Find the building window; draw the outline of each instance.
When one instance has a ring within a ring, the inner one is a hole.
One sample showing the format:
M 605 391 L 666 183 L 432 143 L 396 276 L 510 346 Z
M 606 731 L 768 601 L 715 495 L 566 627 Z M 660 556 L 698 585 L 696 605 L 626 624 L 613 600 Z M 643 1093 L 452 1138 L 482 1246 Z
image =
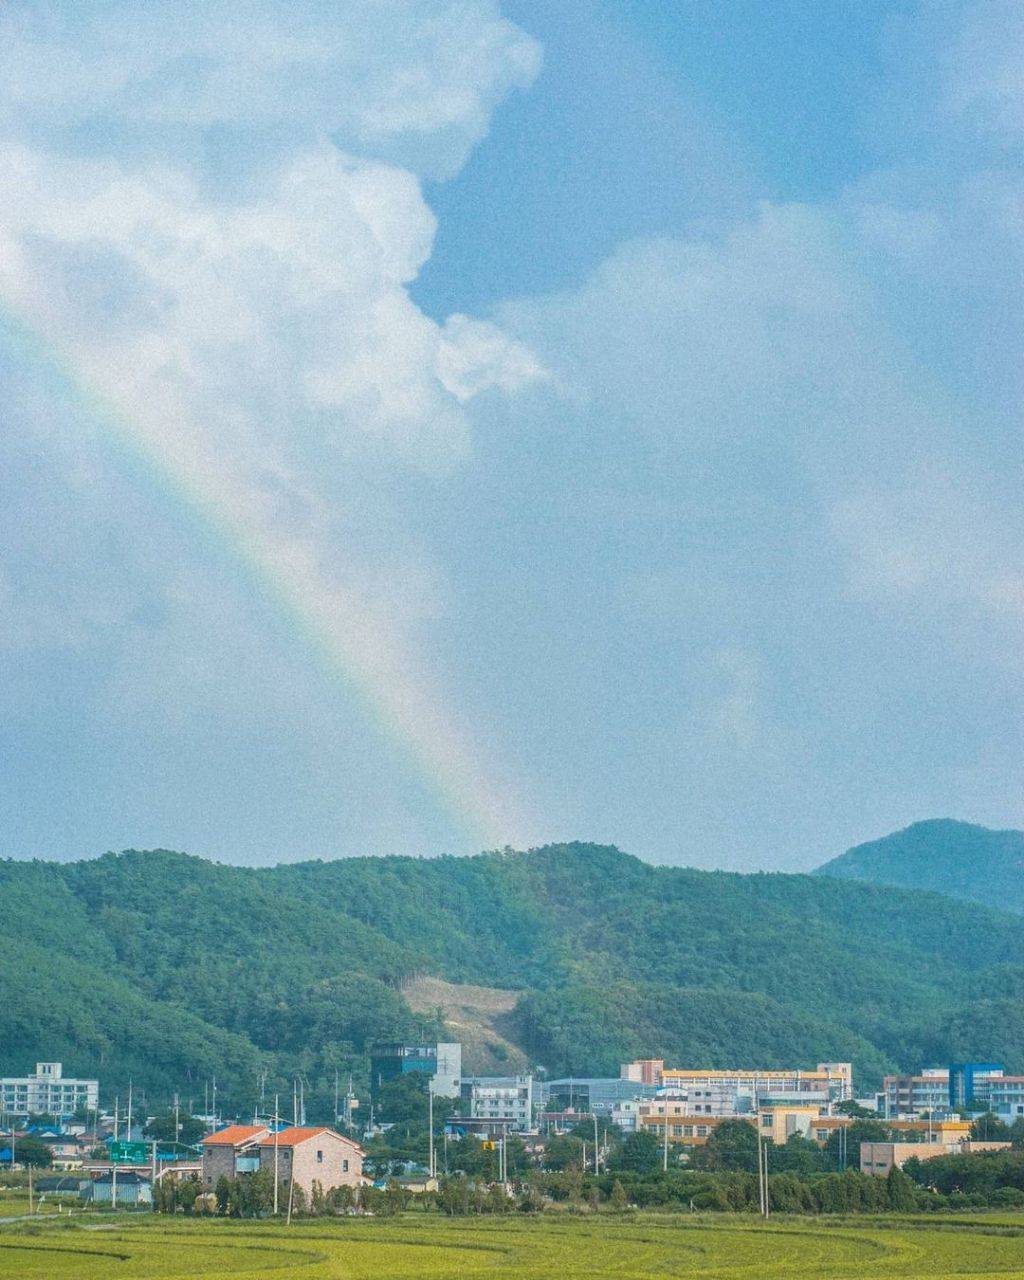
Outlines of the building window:
M 349 1170 L 349 1162 L 346 1158 L 342 1162 L 342 1171 L 347 1173 Z
M 317 1150 L 316 1155 L 316 1159 L 318 1164 L 323 1164 L 323 1150 Z

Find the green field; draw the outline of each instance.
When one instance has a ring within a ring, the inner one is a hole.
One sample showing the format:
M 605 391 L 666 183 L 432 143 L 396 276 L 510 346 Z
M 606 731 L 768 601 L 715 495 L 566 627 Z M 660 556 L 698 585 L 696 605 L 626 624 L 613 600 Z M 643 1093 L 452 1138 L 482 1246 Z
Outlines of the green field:
M 1024 1277 L 1024 1218 L 1002 1214 L 963 1219 L 782 1220 L 768 1225 L 745 1219 L 647 1215 L 448 1220 L 417 1215 L 386 1221 L 351 1220 L 284 1225 L 219 1222 L 169 1222 L 147 1218 L 25 1228 L 10 1226 L 0 1232 L 0 1277 L 22 1280 L 94 1280 L 186 1277 L 199 1280 L 230 1275 L 235 1280 L 268 1276 L 283 1280 L 527 1280 L 613 1277 L 617 1280 L 662 1277 L 750 1278 L 793 1277 L 839 1280 L 843 1277 L 929 1277 L 977 1276 Z

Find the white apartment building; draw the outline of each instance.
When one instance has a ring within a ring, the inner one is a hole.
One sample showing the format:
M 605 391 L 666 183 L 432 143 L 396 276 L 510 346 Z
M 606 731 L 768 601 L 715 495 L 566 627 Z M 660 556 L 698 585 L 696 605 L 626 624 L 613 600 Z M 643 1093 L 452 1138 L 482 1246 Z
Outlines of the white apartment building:
M 531 1074 L 506 1077 L 462 1077 L 461 1086 L 462 1114 L 474 1119 L 494 1120 L 509 1119 L 513 1131 L 523 1132 L 533 1128 L 533 1078 Z
M 99 1097 L 99 1081 L 64 1078 L 60 1062 L 37 1062 L 34 1076 L 19 1078 L 0 1078 L 0 1114 L 15 1117 L 44 1114 L 60 1117 L 70 1116 L 83 1103 L 89 1109 L 97 1109 Z

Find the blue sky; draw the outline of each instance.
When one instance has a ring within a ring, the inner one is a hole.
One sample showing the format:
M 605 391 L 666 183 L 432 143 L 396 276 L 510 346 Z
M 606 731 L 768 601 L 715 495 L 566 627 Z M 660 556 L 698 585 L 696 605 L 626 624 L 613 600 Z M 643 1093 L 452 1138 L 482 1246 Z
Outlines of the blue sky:
M 573 838 L 612 842 L 652 860 L 727 868 L 807 869 L 851 844 L 929 815 L 1020 826 L 1024 521 L 1020 513 L 1023 16 L 1009 0 L 872 0 L 837 4 L 479 0 L 161 2 L 13 0 L 0 13 L 0 141 L 11 160 L 0 180 L 0 855 L 66 857 L 159 844 L 239 863 L 391 852 L 430 854 Z

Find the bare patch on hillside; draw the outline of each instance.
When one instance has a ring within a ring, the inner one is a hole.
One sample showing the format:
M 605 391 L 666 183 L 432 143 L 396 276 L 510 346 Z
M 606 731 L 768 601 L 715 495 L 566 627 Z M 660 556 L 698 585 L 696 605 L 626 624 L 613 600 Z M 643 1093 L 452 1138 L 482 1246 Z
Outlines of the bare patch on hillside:
M 402 994 L 412 1010 L 418 1013 L 435 1013 L 438 1009 L 454 1040 L 460 1041 L 463 1047 L 463 1070 L 468 1074 L 513 1074 L 527 1070 L 527 1057 L 505 1034 L 513 1010 L 520 997 L 520 992 L 470 985 L 450 983 L 435 977 L 419 977 L 403 984 Z

